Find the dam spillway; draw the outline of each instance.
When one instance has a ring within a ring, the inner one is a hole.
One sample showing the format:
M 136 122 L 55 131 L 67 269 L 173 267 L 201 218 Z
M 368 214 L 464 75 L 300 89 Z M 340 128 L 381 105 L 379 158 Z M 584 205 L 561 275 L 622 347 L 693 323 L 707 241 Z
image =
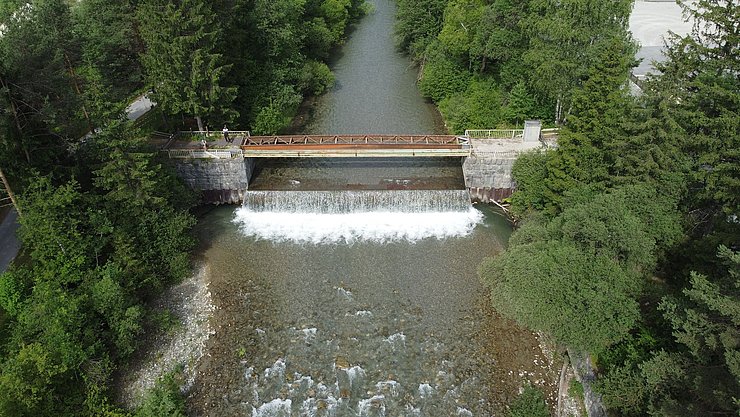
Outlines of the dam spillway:
M 416 242 L 428 238 L 442 239 L 469 235 L 484 216 L 471 206 L 466 190 L 370 190 L 366 191 L 247 191 L 243 206 L 237 209 L 234 221 L 245 235 L 269 241 L 319 244 L 369 242 L 382 243 L 394 241 Z

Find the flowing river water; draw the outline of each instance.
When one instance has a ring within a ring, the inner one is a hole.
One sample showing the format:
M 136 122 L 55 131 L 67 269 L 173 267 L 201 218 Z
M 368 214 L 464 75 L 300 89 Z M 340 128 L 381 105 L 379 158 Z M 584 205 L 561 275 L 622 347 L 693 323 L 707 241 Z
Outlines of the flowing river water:
M 485 207 L 473 208 L 465 193 L 460 160 L 364 159 L 261 160 L 244 206 L 214 208 L 198 225 L 214 311 L 211 320 L 213 331 L 197 367 L 197 375 L 188 395 L 188 408 L 191 415 L 305 416 L 500 416 L 525 383 L 539 385 L 553 400 L 553 370 L 535 335 L 496 315 L 475 270 L 484 257 L 498 254 L 504 247 L 512 230 L 505 219 Z M 395 9 L 393 0 L 374 0 L 374 12 L 364 18 L 352 32 L 333 66 L 337 76 L 336 88 L 320 99 L 308 130 L 312 133 L 441 133 L 437 112 L 416 91 L 416 72 L 394 48 L 392 33 Z

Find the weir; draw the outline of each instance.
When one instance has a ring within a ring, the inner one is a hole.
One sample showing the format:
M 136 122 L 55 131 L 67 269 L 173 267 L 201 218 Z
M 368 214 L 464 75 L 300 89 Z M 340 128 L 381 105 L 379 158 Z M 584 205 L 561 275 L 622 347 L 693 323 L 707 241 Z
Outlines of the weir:
M 354 213 L 389 212 L 416 213 L 451 212 L 464 212 L 470 208 L 470 201 L 466 190 L 372 190 L 368 191 L 246 191 L 243 206 L 254 212 L 311 213 L 331 214 Z

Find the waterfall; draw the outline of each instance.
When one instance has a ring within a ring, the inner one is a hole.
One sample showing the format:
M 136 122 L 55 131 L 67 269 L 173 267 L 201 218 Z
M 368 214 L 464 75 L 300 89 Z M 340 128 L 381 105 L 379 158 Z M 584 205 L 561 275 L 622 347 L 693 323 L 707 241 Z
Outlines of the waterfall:
M 277 242 L 290 241 L 297 243 L 328 244 L 344 242 L 350 244 L 360 241 L 383 243 L 391 241 L 404 241 L 413 242 L 428 238 L 440 239 L 467 236 L 483 218 L 482 214 L 471 206 L 467 190 L 370 190 L 366 191 L 250 191 L 246 192 L 243 206 L 236 210 L 235 221 L 242 233 L 260 240 L 268 240 Z
M 464 190 L 372 190 L 370 191 L 248 191 L 245 196 L 244 207 L 253 212 L 310 213 L 335 214 L 385 212 L 416 213 L 447 212 L 463 212 L 469 210 L 471 205 L 468 192 Z

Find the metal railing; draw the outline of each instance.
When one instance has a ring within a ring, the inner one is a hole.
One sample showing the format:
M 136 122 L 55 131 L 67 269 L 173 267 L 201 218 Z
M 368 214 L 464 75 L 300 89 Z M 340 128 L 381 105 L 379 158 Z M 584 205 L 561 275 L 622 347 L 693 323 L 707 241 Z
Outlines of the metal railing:
M 490 151 L 489 152 L 483 151 L 484 152 L 478 151 L 473 151 L 470 156 L 474 158 L 478 156 L 489 158 L 498 159 L 511 159 L 516 158 L 526 151 Z
M 161 152 L 166 153 L 169 158 L 174 159 L 223 159 L 244 158 L 242 149 L 215 150 L 217 149 L 210 150 L 195 149 L 168 149 Z
M 447 135 L 284 135 L 280 136 L 250 136 L 243 145 L 256 147 L 263 146 L 304 145 L 461 145 L 458 137 Z
M 524 129 L 491 129 L 487 130 L 465 130 L 465 136 L 472 139 L 513 139 L 522 138 L 524 133 Z
M 189 140 L 196 141 L 203 139 L 209 140 L 210 139 L 219 139 L 223 138 L 223 134 L 221 130 L 216 130 L 212 131 L 209 130 L 205 131 L 181 131 L 177 132 L 177 139 L 187 141 Z M 250 131 L 229 131 L 228 134 L 230 138 L 241 139 L 247 139 L 251 136 Z

